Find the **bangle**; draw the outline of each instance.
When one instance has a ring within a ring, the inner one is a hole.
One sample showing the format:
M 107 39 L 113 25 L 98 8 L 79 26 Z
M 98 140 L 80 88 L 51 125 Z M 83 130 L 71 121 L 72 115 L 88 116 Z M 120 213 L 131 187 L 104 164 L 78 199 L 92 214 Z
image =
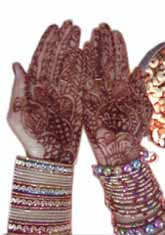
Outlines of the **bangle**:
M 136 210 L 134 209 L 140 210 L 145 207 L 145 204 L 141 203 L 139 204 L 134 205 L 130 204 L 132 205 L 115 204 L 115 206 L 118 210 L 118 208 L 120 209 L 124 209 L 128 211 L 132 210 L 132 209 Z M 155 199 L 157 201 L 158 198 L 160 202 L 161 200 L 161 198 L 159 194 L 158 195 L 154 195 L 156 196 L 150 200 L 146 202 L 147 208 L 150 207 L 151 207 L 152 203 L 155 203 Z
M 165 223 L 164 223 L 162 218 L 161 217 L 157 217 L 153 222 L 147 223 L 146 224 L 141 226 L 137 226 L 136 224 L 129 225 L 129 228 L 119 227 L 114 227 L 114 230 L 115 234 L 124 235 L 144 235 L 157 234 L 157 233 L 162 231 L 165 227 Z
M 116 227 L 131 228 L 132 226 L 134 227 L 138 227 L 143 226 L 149 223 L 152 223 L 155 219 L 156 218 L 161 217 L 163 213 L 162 211 L 158 211 L 154 216 L 150 216 L 146 218 L 143 218 L 143 220 L 134 222 L 129 221 L 129 223 L 127 222 L 124 223 L 122 220 L 122 222 L 118 222 L 115 218 L 114 216 L 114 224 Z
M 72 192 L 73 170 L 73 165 L 60 164 L 42 160 L 27 158 L 17 157 L 14 175 L 13 187 L 12 192 L 11 207 L 9 217 L 8 230 L 8 234 L 18 235 L 23 234 L 29 234 L 33 235 L 40 234 L 45 235 L 50 234 L 71 235 L 71 204 Z
M 163 212 L 162 193 L 160 187 L 149 166 L 147 162 L 144 157 L 142 159 L 142 154 L 139 153 L 140 157 L 126 164 L 121 166 L 117 166 L 113 168 L 110 166 L 102 166 L 98 165 L 93 167 L 93 171 L 95 175 L 99 178 L 102 185 L 104 189 L 105 195 L 105 204 L 112 210 L 113 216 L 113 224 L 117 235 L 145 235 L 150 234 L 151 230 L 154 234 L 163 229 L 164 225 L 161 216 Z M 144 156 L 147 156 L 146 151 L 145 152 Z
M 143 168 L 143 164 L 146 160 L 147 162 L 148 155 L 148 151 L 144 150 L 142 153 L 142 151 L 140 152 L 138 157 L 130 163 L 124 164 L 126 165 L 117 166 L 113 168 L 110 166 L 103 166 L 99 165 L 97 166 L 93 166 L 94 173 L 95 175 L 100 177 L 103 176 L 114 176 L 114 179 L 119 176 L 122 176 L 120 177 L 124 178 L 124 176 L 129 177 L 131 174 L 136 173 L 142 168 Z M 130 173 L 129 175 L 127 174 Z

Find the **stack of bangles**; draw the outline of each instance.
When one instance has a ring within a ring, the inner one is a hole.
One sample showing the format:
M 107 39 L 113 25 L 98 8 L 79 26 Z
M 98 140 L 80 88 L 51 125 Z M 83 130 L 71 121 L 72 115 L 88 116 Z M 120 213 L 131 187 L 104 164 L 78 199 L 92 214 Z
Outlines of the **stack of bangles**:
M 43 160 L 39 160 L 27 158 L 17 157 L 16 161 L 16 165 L 15 169 L 10 212 L 8 227 L 8 235 L 15 235 L 28 234 L 33 235 L 40 234 L 45 235 L 49 234 L 54 235 L 71 235 L 71 207 L 72 191 L 73 169 L 72 165 L 67 165 L 54 163 L 47 161 Z
M 163 196 L 158 183 L 151 170 L 147 161 L 148 155 L 147 149 L 140 152 L 136 159 L 129 163 L 121 166 L 117 166 L 113 168 L 109 166 L 103 166 L 99 165 L 93 166 L 93 170 L 95 175 L 99 178 L 102 185 L 104 189 L 105 195 L 105 203 L 112 212 L 112 221 L 114 228 L 114 233 L 117 235 L 142 235 L 157 234 L 162 231 L 165 226 L 163 215 Z

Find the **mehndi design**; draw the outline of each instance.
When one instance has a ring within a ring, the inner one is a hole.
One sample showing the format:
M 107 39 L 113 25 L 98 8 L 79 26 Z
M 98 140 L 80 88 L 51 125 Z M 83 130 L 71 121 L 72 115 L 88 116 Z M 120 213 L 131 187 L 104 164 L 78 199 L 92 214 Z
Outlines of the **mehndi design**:
M 94 173 L 100 180 L 105 192 L 105 203 L 112 212 L 112 220 L 115 234 L 124 235 L 132 235 L 157 234 L 163 230 L 163 217 L 162 193 L 158 183 L 153 174 L 148 164 L 149 157 L 149 153 L 141 144 L 142 138 L 148 136 L 150 122 L 153 112 L 153 107 L 148 97 L 146 90 L 145 81 L 148 75 L 142 66 L 138 66 L 131 74 L 129 68 L 126 48 L 124 40 L 120 32 L 111 30 L 107 24 L 101 24 L 98 28 L 94 30 L 90 42 L 86 43 L 84 47 L 84 56 L 86 59 L 86 82 L 84 86 L 84 123 L 86 131 L 96 157 L 98 165 L 93 167 Z M 150 201 L 149 205 L 145 202 Z M 135 203 L 138 205 L 134 208 Z
M 122 34 L 118 31 L 114 31 L 106 24 L 102 24 L 94 30 L 90 42 L 85 44 L 83 51 L 79 49 L 80 29 L 69 21 L 65 21 L 60 29 L 57 25 L 50 26 L 43 35 L 33 57 L 27 74 L 19 63 L 12 65 L 16 77 L 8 117 L 10 126 L 25 148 L 27 154 L 26 158 L 18 156 L 16 160 L 12 193 L 11 205 L 8 228 L 8 235 L 16 235 L 27 234 L 31 235 L 42 234 L 71 235 L 72 190 L 74 163 L 77 156 L 83 120 L 85 128 L 97 160 L 97 165 L 93 166 L 94 173 L 99 179 L 104 189 L 106 206 L 112 211 L 112 221 L 116 235 L 133 235 L 164 234 L 165 220 L 163 205 L 163 196 L 159 185 L 148 163 L 149 159 L 149 153 L 141 144 L 142 139 L 151 133 L 151 137 L 156 144 L 165 147 L 165 72 L 165 43 L 161 44 L 148 53 L 137 68 L 130 74 L 126 46 Z
M 144 81 L 146 75 L 138 66 L 130 76 L 125 44 L 120 32 L 111 32 L 107 25 L 101 25 L 99 29 L 94 30 L 92 38 L 90 43 L 87 43 L 84 49 L 84 53 L 87 59 L 87 81 L 85 86 L 84 105 L 84 122 L 86 131 L 95 152 L 98 163 L 105 165 L 106 164 L 116 165 L 117 164 L 122 164 L 131 160 L 135 157 L 141 148 L 140 145 L 142 138 L 148 134 L 149 123 L 153 110 L 146 93 Z
M 16 63 L 13 67 L 16 78 L 13 90 L 8 118 L 9 123 L 14 132 L 24 146 L 27 154 L 26 158 L 17 156 L 14 174 L 11 205 L 8 227 L 8 234 L 11 235 L 29 234 L 33 235 L 40 234 L 44 235 L 51 234 L 72 235 L 72 229 L 71 219 L 72 215 L 72 189 L 74 165 L 78 150 L 82 126 L 82 84 L 81 79 L 82 75 L 82 52 L 79 48 L 80 33 L 80 29 L 69 21 L 63 23 L 61 28 L 55 25 L 50 26 L 44 34 L 32 59 L 31 64 L 27 74 L 23 69 L 20 64 Z
M 19 64 L 14 64 L 14 70 L 16 74 L 16 79 L 13 91 L 11 106 L 8 117 L 10 125 L 23 144 L 29 156 L 45 159 L 49 159 L 58 162 L 72 164 L 76 157 L 80 138 L 82 123 L 82 105 L 81 98 L 82 92 L 80 76 L 81 70 L 81 54 L 78 48 L 80 36 L 80 31 L 78 27 L 71 24 L 71 22 L 65 22 L 61 28 L 59 28 L 55 25 L 50 26 L 44 34 L 34 55 L 29 69 L 27 74 Z

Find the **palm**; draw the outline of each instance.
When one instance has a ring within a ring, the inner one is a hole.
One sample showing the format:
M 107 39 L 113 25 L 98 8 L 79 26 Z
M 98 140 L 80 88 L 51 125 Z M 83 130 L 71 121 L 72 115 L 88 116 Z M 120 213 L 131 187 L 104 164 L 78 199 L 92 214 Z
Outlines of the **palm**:
M 43 36 L 39 45 L 34 55 L 28 74 L 23 73 L 21 79 L 25 81 L 23 86 L 24 91 L 24 95 L 19 95 L 19 89 L 14 96 L 12 104 L 12 109 L 9 115 L 10 123 L 16 134 L 22 142 L 27 152 L 30 156 L 53 160 L 58 162 L 67 163 L 73 163 L 76 156 L 81 132 L 82 120 L 82 114 L 80 74 L 80 62 L 81 52 L 77 49 L 79 42 L 79 30 L 76 26 L 72 26 L 71 22 L 66 22 L 60 29 L 56 26 L 51 26 Z
M 150 120 L 152 112 L 152 107 L 145 92 L 144 79 L 145 73 L 144 75 L 138 67 L 130 76 L 126 50 L 123 38 L 119 32 L 112 32 L 107 25 L 101 25 L 100 28 L 95 30 L 90 43 L 85 46 L 84 51 L 89 65 L 87 71 L 87 82 L 85 88 L 84 105 L 85 109 L 84 116 L 86 130 L 97 159 L 100 164 L 113 164 L 111 165 L 121 164 L 135 158 L 140 149 L 141 149 L 140 144 L 143 136 L 147 135 L 148 131 L 148 124 Z

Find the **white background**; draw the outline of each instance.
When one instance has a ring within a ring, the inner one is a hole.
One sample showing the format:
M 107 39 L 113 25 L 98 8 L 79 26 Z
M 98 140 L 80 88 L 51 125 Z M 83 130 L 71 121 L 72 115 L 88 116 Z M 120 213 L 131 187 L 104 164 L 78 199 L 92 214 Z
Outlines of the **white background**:
M 102 22 L 106 22 L 110 24 L 113 29 L 118 29 L 124 34 L 128 49 L 131 68 L 134 68 L 140 61 L 147 51 L 157 44 L 165 40 L 165 0 L 159 0 L 155 1 L 149 0 L 140 0 L 136 1 L 128 0 L 106 0 L 98 1 L 58 0 L 13 0 L 0 0 L 0 152 L 1 150 L 0 159 L 0 234 L 6 233 L 6 229 L 10 196 L 11 191 L 12 179 L 15 157 L 17 154 L 24 155 L 24 150 L 7 125 L 6 118 L 10 96 L 11 89 L 14 77 L 11 68 L 12 62 L 20 61 L 26 70 L 30 61 L 35 48 L 41 35 L 48 25 L 53 23 L 60 24 L 67 19 L 71 19 L 82 28 L 82 32 L 81 47 L 85 41 L 88 40 L 92 29 Z M 93 234 L 112 234 L 112 229 L 110 221 L 110 214 L 108 210 L 104 205 L 104 201 L 103 192 L 97 179 L 92 174 L 91 165 L 95 163 L 94 157 L 88 142 L 84 133 L 83 134 L 81 144 L 75 175 L 73 198 L 73 233 L 78 235 Z M 160 159 L 152 165 L 154 171 L 163 190 L 165 190 L 165 182 L 164 178 L 165 174 L 165 156 L 164 151 L 151 144 L 147 147 L 156 151 L 160 154 Z

